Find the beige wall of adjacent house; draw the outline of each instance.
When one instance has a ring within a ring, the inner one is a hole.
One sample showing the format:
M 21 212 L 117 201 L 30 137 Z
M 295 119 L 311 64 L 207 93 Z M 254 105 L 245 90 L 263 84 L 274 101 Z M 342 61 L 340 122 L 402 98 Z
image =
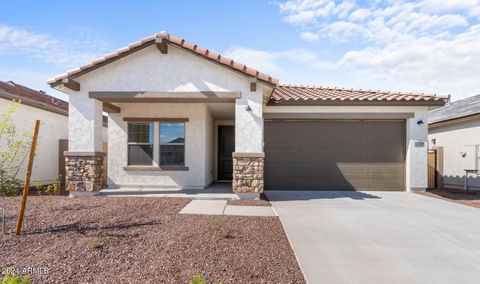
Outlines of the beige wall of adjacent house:
M 422 191 L 426 189 L 427 185 L 427 159 L 428 143 L 427 139 L 428 133 L 427 119 L 428 113 L 428 107 L 424 106 L 266 106 L 264 112 L 267 113 L 359 113 L 377 113 L 394 114 L 411 113 L 415 117 L 406 119 L 406 170 L 406 191 Z M 416 124 L 421 120 L 423 124 Z
M 32 175 L 32 186 L 37 182 L 47 184 L 56 181 L 58 174 L 59 148 L 59 139 L 67 139 L 68 135 L 68 117 L 48 111 L 25 105 L 20 104 L 15 113 L 13 121 L 18 132 L 30 131 L 33 134 L 35 122 L 38 118 L 41 122 L 39 134 L 37 153 L 34 160 Z M 0 99 L 0 113 L 4 113 L 12 102 L 4 99 Z M 17 177 L 22 180 L 24 179 L 24 172 Z M 1 143 L 3 148 L 5 142 L 3 136 Z M 26 172 L 27 165 L 26 161 L 23 166 Z
M 462 188 L 464 187 L 465 172 L 463 169 L 463 159 L 462 154 L 465 150 L 465 145 L 480 145 L 480 120 L 474 120 L 465 122 L 453 124 L 446 126 L 431 128 L 428 136 L 430 144 L 430 147 L 443 147 L 443 182 L 445 187 Z M 468 180 L 469 187 L 473 189 L 480 189 L 480 176 L 474 173 L 469 173 Z M 431 142 L 435 138 L 435 145 Z

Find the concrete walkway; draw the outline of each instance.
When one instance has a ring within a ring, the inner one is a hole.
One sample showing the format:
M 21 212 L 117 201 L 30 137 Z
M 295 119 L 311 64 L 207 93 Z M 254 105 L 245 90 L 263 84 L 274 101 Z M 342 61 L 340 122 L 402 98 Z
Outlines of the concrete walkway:
M 221 215 L 244 216 L 257 216 L 270 217 L 277 216 L 273 210 L 270 206 L 243 206 L 227 205 L 227 200 L 193 200 L 183 208 L 179 213 L 182 214 L 190 214 L 213 215 Z
M 436 283 L 480 283 L 480 209 L 465 206 L 412 193 L 398 192 L 317 192 L 293 191 L 265 191 L 280 218 L 308 283 Z

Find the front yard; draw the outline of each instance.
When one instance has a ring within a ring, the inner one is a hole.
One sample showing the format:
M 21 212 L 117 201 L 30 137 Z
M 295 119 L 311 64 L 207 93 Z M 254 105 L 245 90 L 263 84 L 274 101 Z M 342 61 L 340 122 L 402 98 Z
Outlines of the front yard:
M 123 197 L 112 198 L 98 197 L 89 199 L 45 196 L 29 197 L 22 235 L 18 237 L 13 234 L 20 197 L 7 198 L 8 224 L 9 234 L 1 236 L 0 249 L 1 253 L 0 268 L 12 267 L 19 268 L 27 267 L 46 268 L 49 272 L 44 275 L 32 275 L 32 283 L 85 283 L 186 283 L 196 275 L 203 274 L 209 283 L 301 283 L 305 282 L 279 219 L 275 217 L 250 217 L 183 215 L 177 214 L 190 200 L 186 199 Z

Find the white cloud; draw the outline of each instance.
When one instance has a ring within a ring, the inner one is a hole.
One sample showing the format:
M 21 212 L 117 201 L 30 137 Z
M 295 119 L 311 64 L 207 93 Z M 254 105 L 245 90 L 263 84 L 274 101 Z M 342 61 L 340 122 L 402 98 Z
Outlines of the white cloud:
M 416 90 L 445 93 L 451 93 L 455 96 L 465 96 L 480 93 L 480 81 L 477 76 L 480 72 L 480 0 L 430 0 L 408 1 L 370 1 L 364 2 L 338 1 L 290 0 L 280 5 L 285 21 L 297 27 L 303 39 L 308 32 L 308 38 L 329 40 L 332 45 L 342 44 L 341 59 L 329 59 L 328 69 L 335 65 L 338 71 L 354 71 L 360 79 L 381 84 L 387 81 L 404 90 Z M 307 13 L 311 16 L 303 21 L 289 21 Z M 333 2 L 333 6 L 326 10 L 325 7 Z M 318 10 L 327 11 L 319 14 Z M 323 68 L 321 64 L 317 68 Z
M 90 32 L 76 33 L 74 38 L 60 38 L 44 33 L 38 33 L 25 30 L 17 27 L 0 25 L 0 53 L 19 54 L 33 57 L 48 63 L 67 68 L 75 67 L 79 65 L 87 63 L 93 59 L 109 50 L 109 46 L 97 34 Z
M 250 49 L 242 47 L 234 47 L 229 49 L 225 52 L 225 56 L 232 58 L 234 60 L 242 63 L 266 73 L 276 76 L 289 71 L 284 68 L 285 61 L 304 64 L 310 66 L 318 68 L 320 67 L 324 68 L 328 68 L 332 66 L 330 63 L 322 61 L 317 54 L 307 50 L 299 49 L 295 49 L 272 52 L 261 50 Z
M 300 34 L 300 38 L 304 39 L 303 40 L 311 42 L 318 41 L 320 37 L 319 35 L 311 32 L 303 32 Z
M 355 22 L 358 21 L 362 21 L 364 20 L 371 15 L 371 11 L 368 9 L 361 8 L 356 10 L 350 14 L 348 19 L 351 21 Z
M 316 17 L 323 17 L 328 15 L 335 6 L 335 3 L 331 0 L 296 0 L 292 1 L 287 1 L 286 3 L 280 4 L 280 10 L 287 14 L 285 21 L 289 23 L 296 24 L 301 24 L 308 23 L 316 21 Z
M 424 11 L 434 13 L 453 13 L 458 12 L 463 10 L 467 11 L 479 5 L 480 1 L 476 0 L 423 0 L 419 5 Z

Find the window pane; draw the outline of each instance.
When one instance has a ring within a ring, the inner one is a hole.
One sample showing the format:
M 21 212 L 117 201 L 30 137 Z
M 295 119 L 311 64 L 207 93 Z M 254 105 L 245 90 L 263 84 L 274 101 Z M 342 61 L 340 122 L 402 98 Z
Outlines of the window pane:
M 153 144 L 153 124 L 151 123 L 129 123 L 128 126 L 128 142 L 141 143 L 148 143 Z
M 184 164 L 184 145 L 160 145 L 160 165 L 178 165 L 183 166 Z
M 128 145 L 128 164 L 131 165 L 152 165 L 153 151 L 153 146 L 151 145 Z
M 184 143 L 185 141 L 185 134 L 184 136 L 185 124 L 183 123 L 161 123 L 160 126 L 160 143 L 162 144 L 177 143 Z

